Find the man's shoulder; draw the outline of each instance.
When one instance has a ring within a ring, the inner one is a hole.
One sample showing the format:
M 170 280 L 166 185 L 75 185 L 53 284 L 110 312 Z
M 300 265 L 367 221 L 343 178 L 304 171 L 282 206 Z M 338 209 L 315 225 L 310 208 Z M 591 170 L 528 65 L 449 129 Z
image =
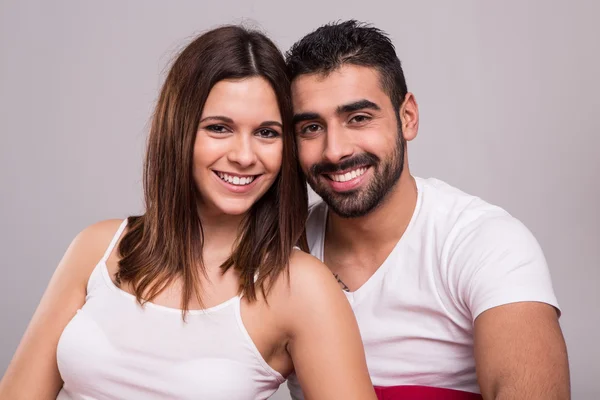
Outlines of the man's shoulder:
M 453 253 L 457 252 L 463 254 L 498 251 L 525 252 L 538 251 L 539 246 L 534 236 L 522 222 L 503 208 L 487 202 L 476 196 L 468 194 L 437 179 L 427 179 L 420 182 L 425 191 L 424 202 L 429 202 L 426 218 L 431 220 L 436 232 L 443 233 L 444 237 L 441 241 L 445 249 Z
M 448 229 L 455 229 L 458 227 L 469 226 L 480 223 L 487 220 L 494 220 L 498 218 L 514 219 L 504 208 L 490 203 L 475 195 L 470 194 L 447 183 L 441 180 L 433 178 L 424 179 L 416 177 L 419 190 L 423 195 L 422 204 L 426 219 L 432 220 L 438 224 L 447 224 Z

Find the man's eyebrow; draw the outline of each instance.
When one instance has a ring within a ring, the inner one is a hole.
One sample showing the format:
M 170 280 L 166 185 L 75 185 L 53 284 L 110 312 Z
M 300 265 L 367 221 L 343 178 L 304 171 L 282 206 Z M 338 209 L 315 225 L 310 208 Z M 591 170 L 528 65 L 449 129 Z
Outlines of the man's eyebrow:
M 362 99 L 357 101 L 343 105 L 338 106 L 336 110 L 336 114 L 345 114 L 357 111 L 364 109 L 369 109 L 378 111 L 382 109 L 375 103 L 366 99 Z
M 224 122 L 228 123 L 233 124 L 233 120 L 231 118 L 224 116 L 209 116 L 204 118 L 199 122 L 202 123 L 206 121 L 211 120 L 212 120 Z
M 294 114 L 292 121 L 294 125 L 300 122 L 310 120 L 315 120 L 320 118 L 320 115 L 317 113 L 311 112 L 308 112 L 304 113 Z
M 369 109 L 378 111 L 382 109 L 375 103 L 366 99 L 362 99 L 357 101 L 339 106 L 336 108 L 336 112 L 338 115 L 341 114 L 349 113 L 365 109 Z M 293 116 L 293 125 L 303 121 L 320 119 L 321 117 L 318 113 L 310 112 L 306 112 L 304 113 L 298 113 Z

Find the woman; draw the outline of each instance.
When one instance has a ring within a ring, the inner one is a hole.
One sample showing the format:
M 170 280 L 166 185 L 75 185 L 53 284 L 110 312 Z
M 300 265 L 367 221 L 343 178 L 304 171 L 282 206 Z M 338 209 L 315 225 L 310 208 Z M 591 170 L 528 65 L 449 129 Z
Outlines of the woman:
M 351 309 L 326 266 L 293 246 L 298 243 L 306 247 L 303 231 L 307 203 L 306 187 L 298 171 L 291 121 L 290 91 L 283 59 L 275 45 L 261 34 L 230 25 L 203 34 L 183 50 L 171 68 L 157 104 L 149 138 L 144 175 L 146 212 L 141 216 L 98 223 L 82 231 L 67 250 L 0 385 L 0 399 L 264 399 L 270 397 L 294 368 L 308 399 L 374 399 L 358 331 Z

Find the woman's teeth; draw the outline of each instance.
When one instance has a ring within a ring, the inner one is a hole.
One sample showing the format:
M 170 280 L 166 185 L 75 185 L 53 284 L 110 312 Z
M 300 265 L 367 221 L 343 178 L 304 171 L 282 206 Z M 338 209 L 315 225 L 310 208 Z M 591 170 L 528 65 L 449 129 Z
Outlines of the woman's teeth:
M 242 186 L 250 184 L 255 178 L 255 176 L 246 176 L 244 177 L 228 175 L 228 174 L 220 172 L 217 172 L 217 175 L 223 180 L 231 184 L 236 185 Z

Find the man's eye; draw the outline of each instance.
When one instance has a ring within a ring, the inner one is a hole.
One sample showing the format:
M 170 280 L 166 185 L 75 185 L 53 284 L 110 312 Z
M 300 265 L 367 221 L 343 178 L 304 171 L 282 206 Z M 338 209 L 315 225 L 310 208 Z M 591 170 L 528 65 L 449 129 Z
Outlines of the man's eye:
M 316 124 L 309 124 L 302 128 L 301 133 L 306 134 L 310 133 L 314 133 L 320 130 L 320 125 Z
M 353 117 L 352 117 L 350 121 L 350 122 L 361 123 L 370 120 L 370 117 L 365 115 L 357 115 Z

